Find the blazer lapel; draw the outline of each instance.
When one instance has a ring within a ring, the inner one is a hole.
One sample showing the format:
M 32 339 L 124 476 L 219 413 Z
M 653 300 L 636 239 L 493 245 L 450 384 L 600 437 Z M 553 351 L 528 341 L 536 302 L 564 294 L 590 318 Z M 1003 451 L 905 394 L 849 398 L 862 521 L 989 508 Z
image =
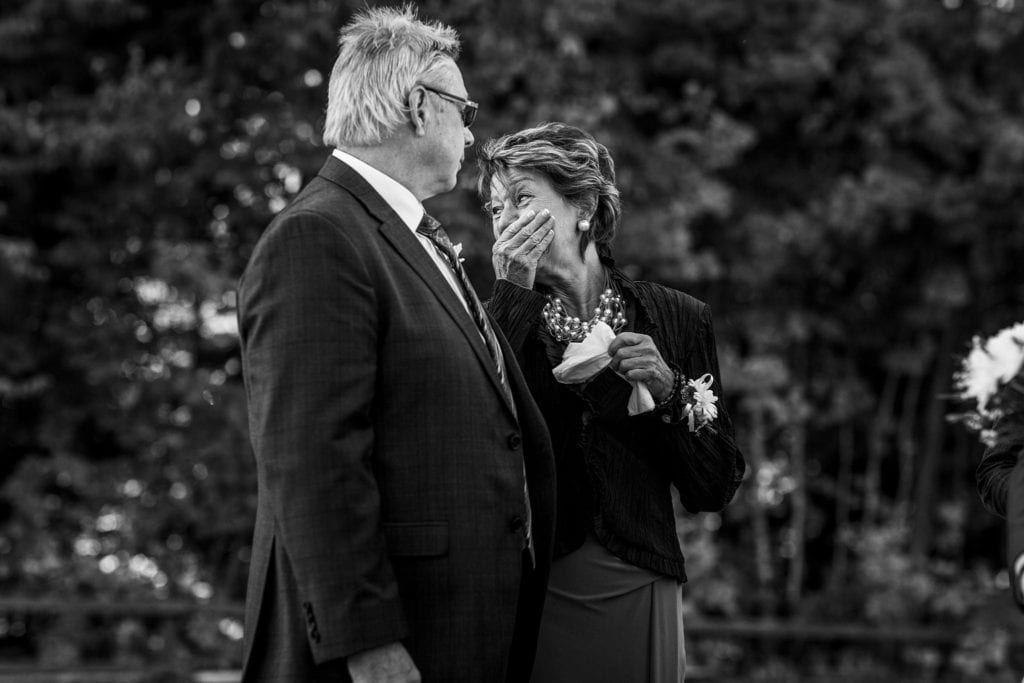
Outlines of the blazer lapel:
M 412 269 L 435 295 L 455 323 L 466 337 L 497 391 L 505 398 L 505 393 L 502 389 L 490 353 L 487 349 L 476 324 L 422 245 L 403 222 L 396 217 L 395 220 L 382 223 L 379 230 Z M 507 365 L 509 356 L 505 355 Z
M 504 399 L 506 398 L 495 369 L 493 360 L 474 322 L 458 297 L 415 235 L 387 203 L 363 177 L 332 155 L 318 174 L 354 194 L 381 223 L 379 231 L 410 267 L 428 287 L 466 338 L 495 388 Z M 515 409 L 505 400 L 507 409 L 515 416 Z M 506 365 L 515 359 L 505 353 Z

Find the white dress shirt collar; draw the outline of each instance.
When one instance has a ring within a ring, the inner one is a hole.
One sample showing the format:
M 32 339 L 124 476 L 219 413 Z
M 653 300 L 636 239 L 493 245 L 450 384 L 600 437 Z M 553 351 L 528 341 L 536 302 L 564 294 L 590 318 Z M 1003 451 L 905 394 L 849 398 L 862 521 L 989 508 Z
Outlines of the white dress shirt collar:
M 410 190 L 392 178 L 363 161 L 343 151 L 335 149 L 333 155 L 349 166 L 373 187 L 373 188 L 398 215 L 411 231 L 436 267 L 469 313 L 469 308 L 463 291 L 452 268 L 427 236 L 416 232 L 425 211 L 423 207 Z
M 373 188 L 398 215 L 409 228 L 415 232 L 425 212 L 423 207 L 410 190 L 386 174 L 354 156 L 336 148 L 332 155 L 347 164 L 369 183 Z

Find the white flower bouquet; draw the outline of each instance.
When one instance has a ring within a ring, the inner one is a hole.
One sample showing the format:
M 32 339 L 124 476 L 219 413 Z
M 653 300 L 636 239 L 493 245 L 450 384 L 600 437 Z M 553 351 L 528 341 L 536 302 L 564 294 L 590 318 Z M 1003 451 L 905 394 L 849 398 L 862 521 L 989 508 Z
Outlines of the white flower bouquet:
M 948 420 L 965 425 L 970 431 L 977 432 L 982 443 L 990 447 L 1002 440 L 1024 437 L 1024 377 L 1021 372 L 1024 365 L 1024 321 L 1004 329 L 983 341 L 979 336 L 973 339 L 971 350 L 963 360 L 961 367 L 954 375 L 955 398 L 969 402 L 971 408 L 964 412 L 949 415 Z

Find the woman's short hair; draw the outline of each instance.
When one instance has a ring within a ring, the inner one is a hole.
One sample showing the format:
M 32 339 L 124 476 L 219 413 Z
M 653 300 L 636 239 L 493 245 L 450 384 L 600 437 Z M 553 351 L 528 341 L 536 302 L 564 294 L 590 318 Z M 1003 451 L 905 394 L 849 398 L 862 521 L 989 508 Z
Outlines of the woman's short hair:
M 582 257 L 590 241 L 594 241 L 600 250 L 611 242 L 617 229 L 621 213 L 619 192 L 615 184 L 614 162 L 607 148 L 595 140 L 588 132 L 564 123 L 550 122 L 488 141 L 482 145 L 478 154 L 478 164 L 481 172 L 478 182 L 478 194 L 485 205 L 489 203 L 491 182 L 496 175 L 500 180 L 514 169 L 531 171 L 543 175 L 566 201 L 581 209 L 585 217 L 590 220 L 590 230 L 581 233 L 580 253 Z
M 323 141 L 328 146 L 365 146 L 379 143 L 405 122 L 408 107 L 407 96 L 417 82 L 428 79 L 448 60 L 457 60 L 460 49 L 460 38 L 455 30 L 438 22 L 428 23 L 419 20 L 413 7 L 408 5 L 401 8 L 371 8 L 357 14 L 340 32 L 339 53 L 332 70 L 328 88 L 328 101 Z

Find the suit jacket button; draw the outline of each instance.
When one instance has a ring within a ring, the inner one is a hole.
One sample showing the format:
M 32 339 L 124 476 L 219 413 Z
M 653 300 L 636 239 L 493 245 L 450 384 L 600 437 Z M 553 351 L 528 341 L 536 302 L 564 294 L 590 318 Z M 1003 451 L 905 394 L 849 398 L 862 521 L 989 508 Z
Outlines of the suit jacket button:
M 519 448 L 522 443 L 522 437 L 517 433 L 513 433 L 508 436 L 507 442 L 510 449 L 514 450 Z
M 509 528 L 511 532 L 516 533 L 521 533 L 525 527 L 525 523 L 522 517 L 516 516 L 510 520 L 509 524 Z

